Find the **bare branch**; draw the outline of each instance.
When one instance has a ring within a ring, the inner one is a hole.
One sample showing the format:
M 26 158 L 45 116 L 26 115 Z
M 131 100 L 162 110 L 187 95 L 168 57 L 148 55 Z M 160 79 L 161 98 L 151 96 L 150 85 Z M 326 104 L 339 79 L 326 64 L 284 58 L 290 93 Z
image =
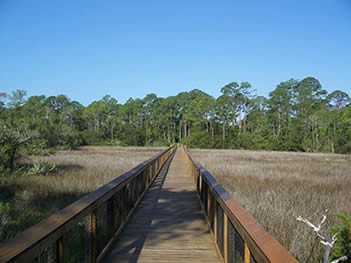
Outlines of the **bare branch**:
M 332 261 L 331 263 L 337 263 L 347 261 L 349 259 L 351 259 L 351 257 L 347 255 L 346 255 L 344 256 L 343 256 L 339 258 Z
M 319 242 L 326 246 L 328 246 L 332 248 L 335 242 L 336 242 L 336 237 L 335 239 L 331 241 L 326 241 L 322 240 Z
M 322 227 L 325 222 L 327 217 L 326 214 L 328 210 L 326 210 L 324 216 L 323 214 L 321 222 L 316 226 L 317 225 L 315 225 L 307 219 L 300 217 L 302 216 L 297 217 L 297 220 L 303 222 L 313 229 L 313 230 L 320 239 L 320 243 L 324 245 L 325 247 L 324 259 L 323 262 L 329 262 L 329 256 L 334 245 L 337 239 L 338 232 L 331 237 L 321 232 Z M 342 262 L 340 261 L 334 261 L 332 263 Z
M 328 209 L 326 209 L 321 221 L 318 226 L 318 227 L 320 230 L 322 226 L 325 222 L 327 217 L 326 215 L 328 211 Z
M 318 227 L 316 226 L 307 219 L 303 218 L 300 216 L 296 218 L 298 219 L 296 220 L 304 222 L 306 224 L 313 229 L 314 232 L 318 233 L 320 230 L 321 225 L 322 221 L 318 226 Z M 323 222 L 324 217 L 322 220 Z

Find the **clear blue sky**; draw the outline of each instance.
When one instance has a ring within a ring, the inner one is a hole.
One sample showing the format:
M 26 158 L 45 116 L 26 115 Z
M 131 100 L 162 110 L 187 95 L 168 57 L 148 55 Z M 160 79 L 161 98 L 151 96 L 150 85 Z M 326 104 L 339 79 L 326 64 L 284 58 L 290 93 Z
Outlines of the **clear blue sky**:
M 232 81 L 249 81 L 260 95 L 267 95 L 280 82 L 292 78 L 301 79 L 307 76 L 313 76 L 319 79 L 324 88 L 330 91 L 340 89 L 351 94 L 351 0 L 280 0 L 234 1 L 150 0 L 144 1 L 34 0 L 0 0 L 0 91 L 9 93 L 17 89 L 25 89 L 29 95 L 54 95 L 63 94 L 86 105 L 109 94 L 123 104 L 129 97 L 140 98 L 152 92 L 161 97 L 175 95 L 180 92 L 198 88 L 214 96 L 218 96 L 222 86 Z

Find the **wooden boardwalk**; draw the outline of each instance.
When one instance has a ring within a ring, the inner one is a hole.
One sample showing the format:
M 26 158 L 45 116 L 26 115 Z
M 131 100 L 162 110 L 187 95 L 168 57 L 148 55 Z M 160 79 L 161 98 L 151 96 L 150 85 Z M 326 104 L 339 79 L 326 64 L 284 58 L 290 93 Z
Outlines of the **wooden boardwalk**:
M 219 262 L 215 248 L 198 199 L 196 195 L 191 176 L 187 174 L 187 172 L 182 154 L 178 149 L 173 159 L 171 158 L 165 165 L 134 213 L 105 258 L 103 262 L 215 262 Z

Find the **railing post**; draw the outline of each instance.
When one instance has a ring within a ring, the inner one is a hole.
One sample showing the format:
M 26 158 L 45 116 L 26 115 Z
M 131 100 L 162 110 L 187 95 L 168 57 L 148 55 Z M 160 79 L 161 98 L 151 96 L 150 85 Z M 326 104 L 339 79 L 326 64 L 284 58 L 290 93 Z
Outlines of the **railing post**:
M 64 246 L 63 237 L 60 237 L 56 242 L 56 260 L 57 258 L 56 262 L 61 263 L 65 262 L 64 261 Z
M 246 242 L 245 243 L 244 259 L 244 262 L 246 263 L 250 263 L 250 251 L 248 247 Z
M 217 247 L 218 247 L 217 240 L 217 222 L 218 224 L 217 219 L 217 202 L 215 198 L 212 199 L 214 199 L 213 202 L 213 210 L 214 216 L 213 214 L 214 218 L 214 225 L 213 229 L 214 239 Z
M 199 195 L 202 196 L 202 183 L 203 179 L 200 173 L 199 174 L 199 179 L 200 177 L 199 182 Z
M 223 241 L 224 263 L 227 263 L 228 261 L 228 218 L 225 212 L 223 214 Z
M 96 263 L 97 257 L 97 232 L 96 234 L 97 226 L 97 220 L 96 211 L 94 210 L 91 214 L 91 230 L 90 228 L 91 234 L 90 232 L 91 240 L 91 261 L 92 263 Z
M 138 177 L 137 177 L 133 179 L 131 183 L 132 199 L 133 203 L 132 207 L 136 206 L 135 205 L 136 200 L 137 200 L 138 184 Z
M 205 187 L 207 188 L 207 213 L 209 219 L 211 204 L 211 192 L 210 187 L 207 183 Z
M 153 164 L 150 164 L 149 169 L 149 184 L 151 184 L 153 177 Z
M 109 199 L 107 207 L 108 221 L 109 225 L 110 223 L 111 229 L 110 238 L 112 237 L 116 230 L 117 226 L 115 207 L 116 207 L 115 197 L 114 195 Z

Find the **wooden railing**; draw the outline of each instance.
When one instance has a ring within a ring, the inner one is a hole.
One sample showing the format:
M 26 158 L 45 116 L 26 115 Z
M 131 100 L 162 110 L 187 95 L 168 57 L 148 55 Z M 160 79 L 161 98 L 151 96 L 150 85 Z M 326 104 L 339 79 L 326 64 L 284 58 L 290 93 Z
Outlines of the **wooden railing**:
M 286 248 L 281 245 L 276 239 L 266 232 L 261 224 L 257 222 L 255 218 L 238 203 L 229 194 L 202 165 L 193 158 L 187 149 L 184 149 L 184 156 L 191 174 L 196 185 L 196 190 L 212 234 L 217 251 L 223 262 L 242 262 L 246 263 L 265 262 L 282 262 L 287 263 L 294 262 L 298 262 L 289 252 Z
M 107 252 L 112 243 L 127 221 L 130 215 L 166 161 L 175 150 L 175 146 L 173 146 L 122 175 L 93 192 L 87 195 L 53 215 L 34 226 L 26 230 L 7 242 L 0 244 L 0 262 L 99 262 Z

